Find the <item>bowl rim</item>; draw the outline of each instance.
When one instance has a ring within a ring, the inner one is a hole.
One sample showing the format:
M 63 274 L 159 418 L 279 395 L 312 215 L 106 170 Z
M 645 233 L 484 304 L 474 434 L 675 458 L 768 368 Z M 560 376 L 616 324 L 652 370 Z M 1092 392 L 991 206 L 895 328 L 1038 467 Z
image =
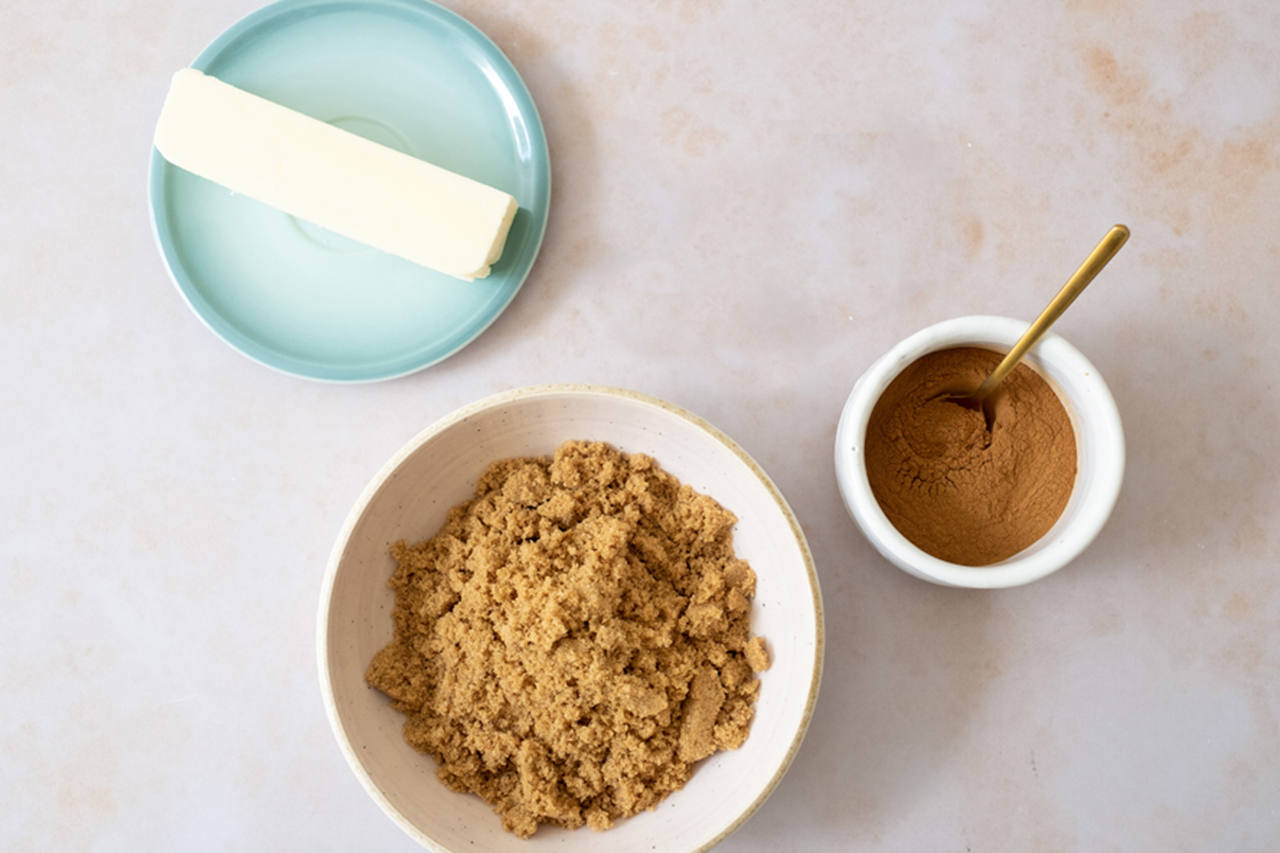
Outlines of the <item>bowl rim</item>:
M 321 588 L 316 634 L 318 675 L 327 718 L 342 754 L 365 790 L 398 827 L 423 846 L 438 853 L 456 853 L 426 835 L 399 812 L 372 779 L 348 737 L 337 707 L 328 661 L 330 612 L 338 569 L 351 536 L 372 499 L 409 456 L 434 437 L 478 413 L 521 400 L 560 395 L 593 395 L 619 397 L 660 409 L 681 418 L 721 443 L 748 467 L 766 489 L 790 527 L 803 561 L 814 607 L 815 627 L 813 664 L 805 706 L 791 744 L 760 794 L 731 822 L 710 840 L 687 853 L 704 853 L 724 841 L 751 818 L 772 794 L 791 766 L 809 729 L 821 682 L 825 651 L 825 624 L 820 585 L 813 557 L 799 522 L 777 485 L 744 449 L 712 424 L 683 408 L 647 394 L 613 386 L 581 383 L 563 383 L 521 387 L 494 394 L 462 407 L 433 422 L 402 446 L 379 470 L 362 491 L 345 520 L 329 556 Z
M 1047 364 L 1077 377 L 1092 417 L 1091 441 L 1108 463 L 1090 471 L 1089 501 L 1072 524 L 1064 528 L 1056 526 L 1032 548 L 993 565 L 974 567 L 947 562 L 925 552 L 897 531 L 876 501 L 867 480 L 863 445 L 870 412 L 889 383 L 910 364 L 927 353 L 963 345 L 1012 345 L 1031 324 L 1013 318 L 974 314 L 935 323 L 902 340 L 872 364 L 857 381 L 844 406 L 836 431 L 835 464 L 839 490 L 849 514 L 878 551 L 901 569 L 920 578 L 946 586 L 991 589 L 1018 586 L 1046 577 L 1071 562 L 1091 543 L 1104 526 L 1118 498 L 1125 468 L 1125 449 L 1121 420 L 1112 394 L 1098 371 L 1078 349 L 1051 331 L 1031 348 L 1024 360 L 1044 376 Z M 1057 382 L 1047 376 L 1059 395 L 1070 399 L 1078 410 L 1086 407 Z M 1052 533 L 1057 540 L 1043 545 Z

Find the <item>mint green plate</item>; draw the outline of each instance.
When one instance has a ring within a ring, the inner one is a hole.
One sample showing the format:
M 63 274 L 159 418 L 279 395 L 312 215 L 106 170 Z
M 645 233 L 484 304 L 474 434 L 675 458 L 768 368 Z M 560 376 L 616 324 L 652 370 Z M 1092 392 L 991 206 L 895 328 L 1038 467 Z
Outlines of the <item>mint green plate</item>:
M 168 269 L 184 299 L 211 330 L 244 355 L 275 369 L 316 380 L 355 382 L 386 379 L 424 368 L 453 354 L 483 332 L 511 302 L 532 267 L 544 234 L 550 199 L 550 169 L 545 135 L 533 101 L 513 66 L 490 40 L 458 15 L 423 0 L 281 0 L 248 16 L 229 28 L 198 56 L 191 66 L 247 91 L 513 194 L 520 206 L 502 256 L 486 279 L 464 282 L 354 242 L 242 196 L 167 163 L 153 147 L 150 166 L 150 208 L 155 236 Z

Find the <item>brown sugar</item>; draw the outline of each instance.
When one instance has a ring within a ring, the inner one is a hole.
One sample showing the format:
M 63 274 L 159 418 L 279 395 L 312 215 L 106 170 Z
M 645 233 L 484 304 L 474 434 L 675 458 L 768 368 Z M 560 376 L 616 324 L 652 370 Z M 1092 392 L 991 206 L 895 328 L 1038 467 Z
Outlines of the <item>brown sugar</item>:
M 748 621 L 756 574 L 732 552 L 731 531 L 736 518 L 712 499 L 681 484 L 644 455 L 626 455 L 602 443 L 567 442 L 551 458 L 510 459 L 494 463 L 482 476 L 472 499 L 452 509 L 443 528 L 424 543 L 391 547 L 399 567 L 388 583 L 395 591 L 394 640 L 375 656 L 365 678 L 407 716 L 403 734 L 414 748 L 437 758 L 439 778 L 456 791 L 474 792 L 493 805 L 507 830 L 528 838 L 540 824 L 607 829 L 617 819 L 651 808 L 690 779 L 694 763 L 718 750 L 738 748 L 747 737 L 760 684 L 754 674 L 770 664 L 762 639 L 749 635 Z
M 1035 543 L 1053 526 L 1067 504 L 1074 485 L 1077 461 L 1074 431 L 1065 407 L 1047 382 L 1026 364 L 1019 364 L 996 389 L 994 420 L 989 431 L 983 415 L 946 399 L 947 392 L 975 390 L 1002 358 L 999 354 L 982 348 L 964 347 L 933 352 L 912 363 L 889 384 L 869 417 L 864 455 L 871 488 L 886 516 L 904 536 L 930 555 L 958 564 L 980 567 L 1002 561 Z

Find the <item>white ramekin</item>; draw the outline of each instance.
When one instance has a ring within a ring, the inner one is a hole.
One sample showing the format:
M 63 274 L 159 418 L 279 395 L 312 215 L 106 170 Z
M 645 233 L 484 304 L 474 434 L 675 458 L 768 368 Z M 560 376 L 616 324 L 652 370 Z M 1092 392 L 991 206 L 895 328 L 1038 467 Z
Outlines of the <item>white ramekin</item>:
M 856 383 L 844 408 L 836 433 L 835 464 L 839 487 L 846 507 L 865 536 L 881 554 L 904 571 L 937 584 L 956 587 L 995 588 L 1016 586 L 1043 578 L 1073 560 L 1094 540 L 1112 511 L 1122 483 L 1125 460 L 1124 440 L 1119 414 L 1110 391 L 1094 366 L 1066 340 L 1049 332 L 1025 356 L 1023 361 L 1045 378 L 1064 403 L 1074 428 L 1077 448 L 1077 473 L 1072 495 L 1056 524 L 1035 544 L 1000 563 L 979 567 L 954 564 L 931 556 L 906 539 L 887 518 L 872 493 L 867 476 L 864 449 L 867 425 L 872 409 L 891 381 L 906 367 L 928 353 L 955 347 L 976 346 L 1006 353 L 1030 324 L 1005 317 L 969 316 L 938 323 L 903 340 L 872 365 Z

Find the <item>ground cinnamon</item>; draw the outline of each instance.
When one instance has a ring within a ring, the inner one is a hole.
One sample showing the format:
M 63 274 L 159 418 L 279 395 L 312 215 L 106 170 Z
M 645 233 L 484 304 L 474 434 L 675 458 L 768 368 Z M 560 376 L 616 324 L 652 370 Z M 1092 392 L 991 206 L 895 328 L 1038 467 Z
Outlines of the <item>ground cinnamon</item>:
M 890 383 L 871 413 L 864 455 L 873 494 L 889 519 L 902 534 L 927 553 L 953 563 L 978 567 L 1000 562 L 1035 543 L 1053 526 L 1067 504 L 1074 484 L 1077 460 L 1074 432 L 1065 407 L 1048 383 L 1025 363 L 1017 366 L 996 390 L 994 420 L 989 431 L 983 415 L 945 398 L 948 392 L 975 390 L 1001 359 L 1000 354 L 973 346 L 932 352 L 911 364 Z

